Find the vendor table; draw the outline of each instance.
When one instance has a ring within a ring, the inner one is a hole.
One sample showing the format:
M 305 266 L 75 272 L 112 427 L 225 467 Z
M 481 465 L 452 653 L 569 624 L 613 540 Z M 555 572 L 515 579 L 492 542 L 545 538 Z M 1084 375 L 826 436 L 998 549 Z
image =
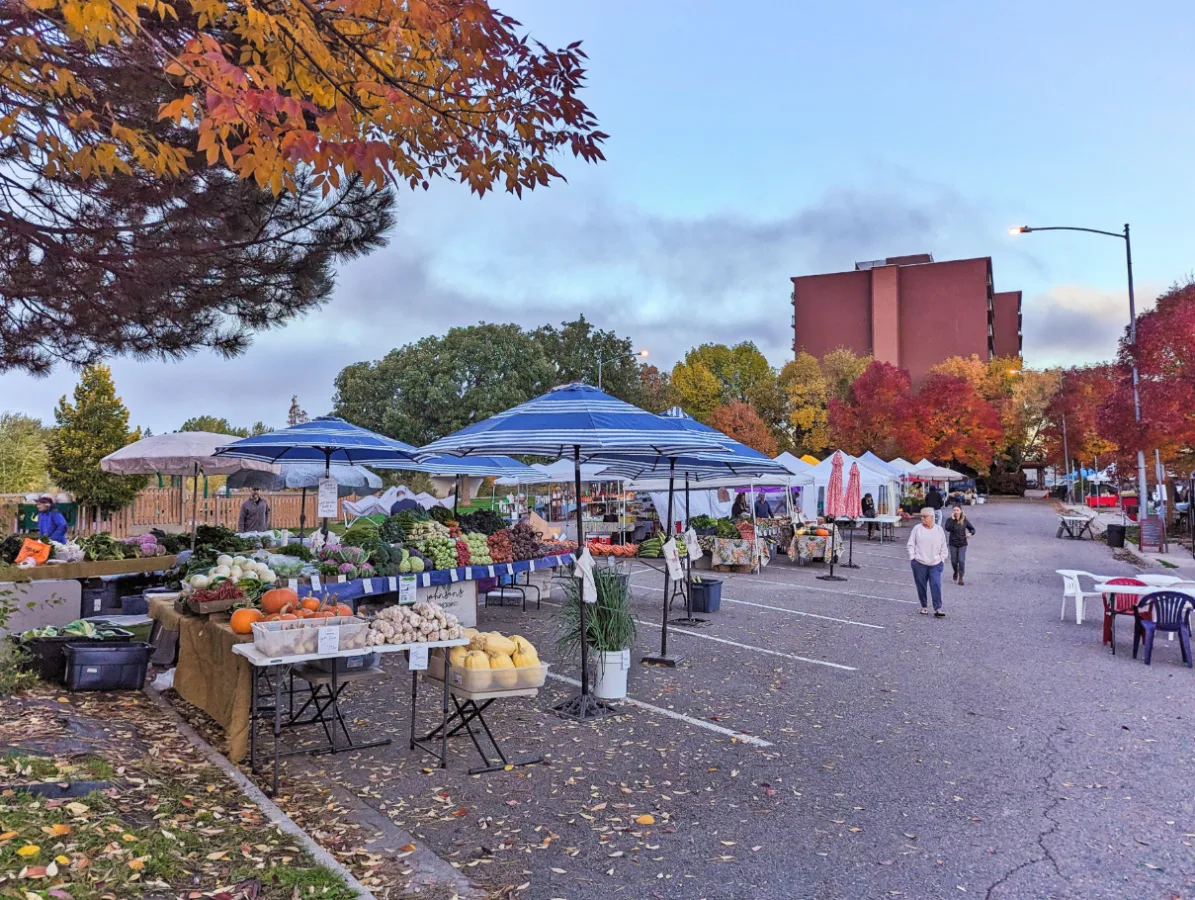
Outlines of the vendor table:
M 1059 515 L 1059 525 L 1056 538 L 1061 538 L 1064 533 L 1071 539 L 1081 540 L 1085 532 L 1091 540 L 1096 540 L 1092 527 L 1096 517 Z
M 894 530 L 896 526 L 900 521 L 900 517 L 895 515 L 877 515 L 877 516 L 862 518 L 855 520 L 858 524 L 863 525 L 871 524 L 879 526 L 880 541 L 881 545 L 886 539 L 891 541 L 895 540 Z
M 842 548 L 842 540 L 840 534 L 836 533 L 833 537 L 829 536 L 808 535 L 795 535 L 789 549 L 789 558 L 798 564 L 803 565 L 815 560 L 829 563 L 834 557 L 836 551 L 840 553 Z
M 468 769 L 470 775 L 482 774 L 542 762 L 542 756 L 514 761 L 508 760 L 494 736 L 484 718 L 484 713 L 495 700 L 519 697 L 534 697 L 538 695 L 539 688 L 532 688 L 494 692 L 474 692 L 450 685 L 448 689 L 456 711 L 423 738 L 424 742 L 433 740 L 438 736 L 443 740 L 457 735 L 463 730 L 468 734 L 483 762 L 482 766 Z M 497 760 L 491 759 L 471 725 L 475 722 L 479 725 L 498 756 Z M 429 674 L 426 678 L 434 683 L 439 680 Z M 443 684 L 447 684 L 447 673 Z
M 771 560 L 766 547 L 766 541 L 761 538 L 750 540 L 719 538 L 714 537 L 710 551 L 711 565 L 748 566 L 755 568 Z
M 273 724 L 273 759 L 271 795 L 277 791 L 280 758 L 286 754 L 319 752 L 325 749 L 280 752 L 280 737 L 284 723 L 282 717 L 282 685 L 284 676 L 290 676 L 298 665 L 323 660 L 335 660 L 374 653 L 405 652 L 410 666 L 411 651 L 463 646 L 469 643 L 468 637 L 454 640 L 378 646 L 332 653 L 271 657 L 264 654 L 253 643 L 243 643 L 233 646 L 233 652 L 245 659 L 252 668 L 249 733 L 250 765 L 252 771 L 257 772 L 257 722 L 272 714 Z M 441 769 L 447 766 L 446 748 L 449 696 L 447 681 L 443 684 L 441 711 L 440 746 L 438 753 L 426 739 L 416 739 L 417 696 L 419 670 L 411 668 L 410 749 L 418 748 L 439 760 Z M 334 664 L 330 673 L 330 692 L 328 700 L 337 723 L 329 723 L 322 717 L 323 709 L 318 709 L 319 721 L 323 722 L 330 741 L 330 752 L 341 750 L 355 750 L 391 743 L 388 739 L 353 745 L 336 748 L 334 724 L 344 725 L 338 706 L 340 676 Z M 268 685 L 272 680 L 273 706 L 263 707 L 259 705 L 259 680 L 264 678 Z M 445 654 L 445 679 L 449 677 L 451 662 Z

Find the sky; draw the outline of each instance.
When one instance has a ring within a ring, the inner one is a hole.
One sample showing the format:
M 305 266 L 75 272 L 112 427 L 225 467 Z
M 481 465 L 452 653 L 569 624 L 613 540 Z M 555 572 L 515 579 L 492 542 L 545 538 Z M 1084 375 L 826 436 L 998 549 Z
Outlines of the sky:
M 174 363 L 108 360 L 134 424 L 168 432 L 198 413 L 226 416 L 233 424 L 284 424 L 292 393 L 312 416 L 330 411 L 335 376 L 341 368 L 454 326 L 513 321 L 529 328 L 585 316 L 650 351 L 649 361 L 668 369 L 697 343 L 754 341 L 777 367 L 791 357 L 791 276 L 852 269 L 855 261 L 923 252 L 945 259 L 992 256 L 996 290 L 1023 290 L 1025 364 L 1034 367 L 1109 359 L 1128 320 L 1123 241 L 1092 235 L 1053 233 L 1009 236 L 1010 225 L 1076 225 L 1114 231 L 1131 222 L 1138 308 L 1195 269 L 1191 149 L 1195 144 L 1195 19 L 1181 2 L 1114 3 L 1103 0 L 969 4 L 946 2 L 795 4 L 777 0 L 560 3 L 553 0 L 494 0 L 537 39 L 555 47 L 580 39 L 591 62 L 585 100 L 610 135 L 603 164 L 558 160 L 568 181 L 517 199 L 499 194 L 479 199 L 452 182 L 399 196 L 398 221 L 386 248 L 342 268 L 330 303 L 282 328 L 260 335 L 245 356 L 229 362 L 205 353 Z M 77 380 L 65 367 L 45 378 L 0 375 L 1 407 L 52 421 L 54 404 Z

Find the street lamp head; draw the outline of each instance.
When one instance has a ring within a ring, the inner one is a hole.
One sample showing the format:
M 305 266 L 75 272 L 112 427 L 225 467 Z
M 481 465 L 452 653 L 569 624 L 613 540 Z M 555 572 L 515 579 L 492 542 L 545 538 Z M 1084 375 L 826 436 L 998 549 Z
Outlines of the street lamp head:
M 1021 370 L 1016 368 L 1011 368 L 1007 370 L 1007 374 L 1013 376 L 1021 374 Z
M 1033 229 L 1028 226 L 1016 226 L 1009 229 L 1009 234 L 1014 235 L 1031 232 Z
M 649 356 L 649 352 L 646 348 L 641 350 L 636 354 L 640 357 L 645 358 Z

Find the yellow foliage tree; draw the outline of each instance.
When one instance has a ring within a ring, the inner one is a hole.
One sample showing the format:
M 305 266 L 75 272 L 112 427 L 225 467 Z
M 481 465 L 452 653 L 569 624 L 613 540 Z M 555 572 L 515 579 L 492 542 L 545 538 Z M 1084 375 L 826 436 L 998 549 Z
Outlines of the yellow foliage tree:
M 691 363 L 679 362 L 672 369 L 670 389 L 674 403 L 698 421 L 708 424 L 713 413 L 721 404 L 721 383 L 705 364 L 696 361 Z
M 838 348 L 823 356 L 820 362 L 820 368 L 825 381 L 827 400 L 833 398 L 843 402 L 849 402 L 851 386 L 870 365 L 873 358 L 869 355 L 858 356 L 848 348 Z
M 801 351 L 796 358 L 785 365 L 778 376 L 787 404 L 787 417 L 795 455 L 810 454 L 819 455 L 831 446 L 828 419 L 826 383 L 818 360 L 807 352 Z

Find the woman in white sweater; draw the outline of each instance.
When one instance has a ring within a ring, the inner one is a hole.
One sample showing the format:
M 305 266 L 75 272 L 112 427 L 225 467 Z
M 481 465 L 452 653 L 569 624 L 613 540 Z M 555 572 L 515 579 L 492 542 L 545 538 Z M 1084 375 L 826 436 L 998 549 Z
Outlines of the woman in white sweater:
M 929 507 L 920 510 L 920 524 L 912 527 L 907 548 L 923 615 L 928 614 L 927 597 L 927 585 L 932 599 L 935 617 L 944 617 L 946 613 L 942 610 L 941 579 L 945 561 L 949 555 L 946 535 L 942 528 L 935 523 L 935 510 Z

